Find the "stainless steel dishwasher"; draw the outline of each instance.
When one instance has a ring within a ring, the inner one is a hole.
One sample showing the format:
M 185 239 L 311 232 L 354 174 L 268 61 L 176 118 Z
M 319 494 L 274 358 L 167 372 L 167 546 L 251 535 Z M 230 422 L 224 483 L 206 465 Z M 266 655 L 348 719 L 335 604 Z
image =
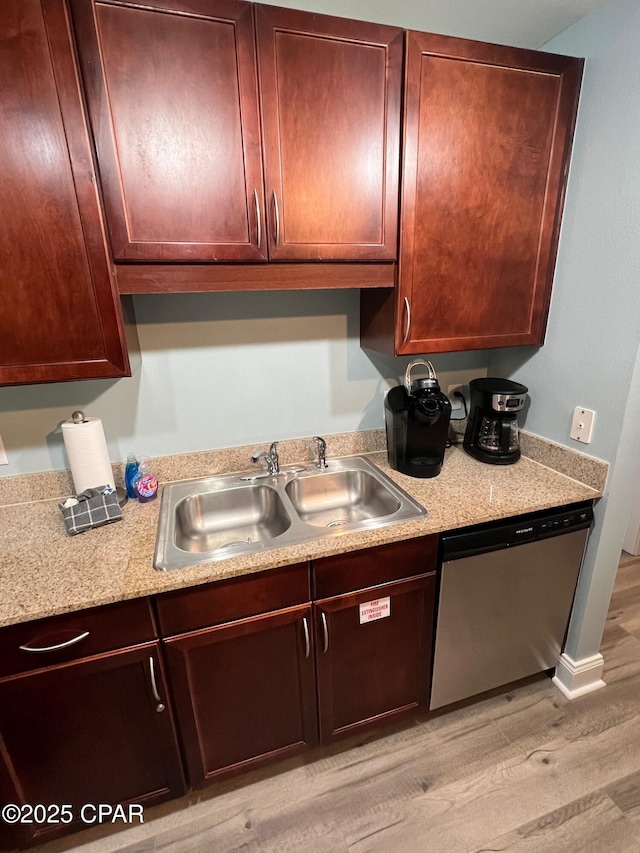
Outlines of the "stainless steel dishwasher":
M 556 666 L 560 656 L 593 514 L 591 503 L 584 503 L 483 525 L 443 535 L 441 539 L 441 570 L 430 709 L 435 709 Z

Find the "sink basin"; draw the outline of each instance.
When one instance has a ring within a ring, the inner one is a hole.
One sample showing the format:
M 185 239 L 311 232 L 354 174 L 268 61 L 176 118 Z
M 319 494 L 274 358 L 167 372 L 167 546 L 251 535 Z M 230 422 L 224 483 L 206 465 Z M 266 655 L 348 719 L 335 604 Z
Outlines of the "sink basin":
M 301 543 L 314 539 L 341 535 L 345 532 L 371 529 L 425 516 L 427 511 L 372 463 L 363 456 L 329 460 L 327 469 L 320 470 L 312 464 L 284 469 L 278 474 L 254 473 L 226 475 L 179 482 L 166 486 L 163 491 L 154 562 L 155 568 L 165 571 Z
M 333 472 L 321 473 L 303 478 L 296 478 L 287 483 L 285 487 L 286 492 L 301 519 L 311 525 L 330 528 L 390 515 L 400 508 L 400 501 L 381 480 L 366 471 L 350 469 Z
M 187 496 L 175 506 L 174 542 L 179 549 L 190 552 L 201 553 L 226 548 L 232 548 L 273 538 L 283 533 L 290 527 L 291 521 L 277 492 L 266 485 L 248 485 L 248 486 Z

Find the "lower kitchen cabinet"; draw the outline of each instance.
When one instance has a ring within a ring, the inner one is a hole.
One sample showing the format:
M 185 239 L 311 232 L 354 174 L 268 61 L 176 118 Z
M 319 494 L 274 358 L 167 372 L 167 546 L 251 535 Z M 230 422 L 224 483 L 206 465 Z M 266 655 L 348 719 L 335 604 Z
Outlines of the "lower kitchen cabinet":
M 316 604 L 318 689 L 321 739 L 325 744 L 352 733 L 356 729 L 375 724 L 386 718 L 428 708 L 431 643 L 435 594 L 435 575 L 427 575 L 325 600 Z
M 437 537 L 426 537 L 318 560 L 313 565 L 315 592 L 340 592 L 315 601 L 315 622 L 320 738 L 324 744 L 348 735 L 361 728 L 375 725 L 388 718 L 426 709 L 428 704 L 435 597 L 435 568 Z M 369 586 L 377 581 L 399 577 L 407 578 Z M 366 587 L 357 591 L 344 591 L 355 586 Z
M 301 751 L 317 743 L 314 667 L 311 646 L 311 607 L 304 606 L 279 611 L 195 632 L 166 642 L 167 657 L 190 781 L 195 788 L 213 779 Z
M 216 779 L 299 752 L 318 743 L 308 563 L 303 563 L 166 594 L 156 599 L 158 620 L 164 643 L 177 716 L 191 785 L 196 788 Z
M 180 758 L 163 676 L 157 641 L 5 677 L 0 682 L 0 793 L 5 803 L 71 806 L 63 812 L 48 811 L 46 823 L 35 813 L 33 823 L 20 826 L 22 834 L 6 839 L 14 844 L 28 845 L 86 827 L 81 807 L 135 803 L 144 806 L 180 795 L 185 789 Z M 95 818 L 95 810 L 83 814 L 90 819 Z
M 195 787 L 337 739 L 362 727 L 427 707 L 431 659 L 437 537 L 433 536 L 380 546 L 171 593 L 156 598 L 156 607 L 190 783 Z
M 134 600 L 7 627 L 0 630 L 0 803 L 62 808 L 15 829 L 0 821 L 0 850 L 33 845 L 84 827 L 82 806 L 148 805 L 181 795 L 189 784 L 193 789 L 332 741 L 360 729 L 428 706 L 437 541 L 436 535 L 357 551 Z

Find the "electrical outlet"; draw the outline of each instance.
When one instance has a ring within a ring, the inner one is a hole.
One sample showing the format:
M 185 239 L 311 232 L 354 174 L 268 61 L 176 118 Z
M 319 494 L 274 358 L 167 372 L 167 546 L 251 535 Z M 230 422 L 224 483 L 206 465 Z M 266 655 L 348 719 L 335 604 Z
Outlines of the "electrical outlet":
M 464 398 L 464 394 L 463 392 L 464 386 L 458 383 L 459 384 L 450 384 L 447 388 L 447 396 L 452 406 L 451 417 L 452 420 L 464 420 L 467 416 L 467 404 Z
M 452 405 L 452 409 L 462 408 L 462 403 L 460 397 L 455 397 L 453 392 L 461 390 L 462 385 L 456 384 L 450 384 L 447 389 L 446 394 Z
M 582 443 L 587 444 L 591 442 L 593 428 L 595 417 L 595 411 L 576 406 L 573 417 L 570 434 L 571 438 Z
M 0 435 L 0 465 L 9 465 L 8 460 L 6 452 L 2 441 L 2 437 Z

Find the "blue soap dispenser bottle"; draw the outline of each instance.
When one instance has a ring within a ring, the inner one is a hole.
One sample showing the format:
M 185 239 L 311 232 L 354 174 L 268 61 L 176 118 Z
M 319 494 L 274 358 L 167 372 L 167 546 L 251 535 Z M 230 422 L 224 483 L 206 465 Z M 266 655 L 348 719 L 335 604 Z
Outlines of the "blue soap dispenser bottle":
M 128 498 L 136 499 L 137 495 L 134 485 L 134 481 L 139 471 L 139 463 L 134 453 L 128 454 L 125 470 L 125 485 Z

